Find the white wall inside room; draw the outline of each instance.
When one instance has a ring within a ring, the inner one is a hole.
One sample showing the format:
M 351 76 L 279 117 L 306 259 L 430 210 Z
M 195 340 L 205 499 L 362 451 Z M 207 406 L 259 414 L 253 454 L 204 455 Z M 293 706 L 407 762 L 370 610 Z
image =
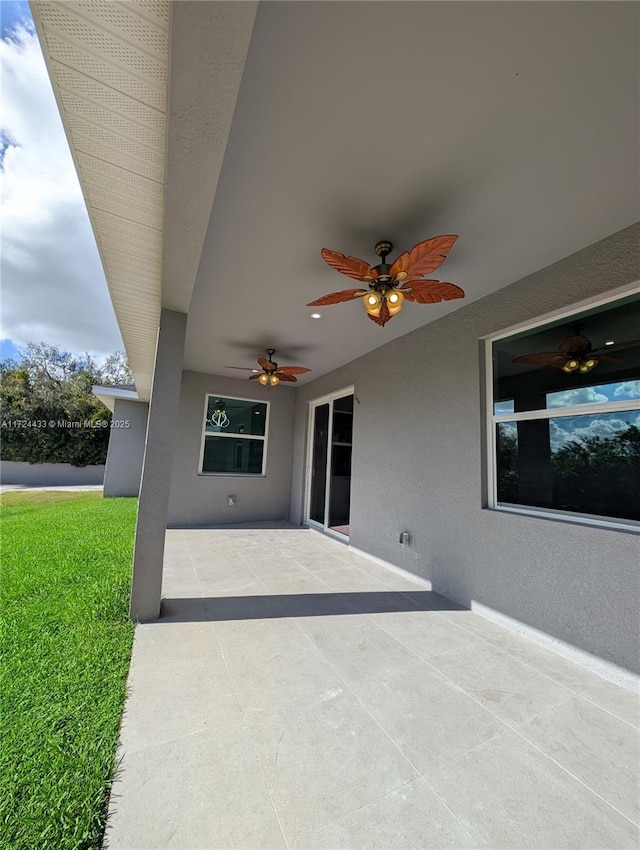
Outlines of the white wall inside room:
M 293 432 L 295 401 L 295 389 L 281 386 L 270 389 L 261 387 L 256 382 L 186 371 L 183 374 L 172 475 L 168 521 L 169 527 L 183 526 L 187 527 L 239 522 L 288 520 L 290 506 Z M 266 402 L 270 402 L 266 471 L 266 476 L 199 475 L 205 400 L 207 394 Z M 228 506 L 227 501 L 230 494 L 236 497 L 236 505 Z
M 297 390 L 296 429 L 291 519 L 298 522 L 302 516 L 308 401 L 352 383 L 355 387 L 350 544 L 432 581 L 434 590 L 466 605 L 475 601 L 547 634 L 628 669 L 638 670 L 640 634 L 640 535 L 483 509 L 484 440 L 480 338 L 640 279 L 640 225 L 635 225 L 473 304 L 413 332 Z M 397 540 L 403 530 L 411 532 L 411 545 L 403 550 Z

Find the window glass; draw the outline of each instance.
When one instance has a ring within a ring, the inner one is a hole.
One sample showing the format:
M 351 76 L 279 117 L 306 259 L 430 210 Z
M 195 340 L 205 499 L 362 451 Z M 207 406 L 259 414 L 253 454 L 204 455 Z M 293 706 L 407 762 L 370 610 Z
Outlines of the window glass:
M 266 463 L 266 434 L 269 403 L 208 395 L 203 426 L 204 434 L 202 453 L 201 473 L 225 475 L 264 475 Z
M 606 402 L 640 398 L 640 299 L 637 295 L 616 302 L 616 306 L 606 305 L 595 310 L 586 311 L 577 316 L 504 338 L 493 343 L 494 401 L 496 405 L 513 400 L 513 412 Z
M 507 399 L 509 400 L 497 401 L 494 404 L 494 415 L 506 415 L 514 413 L 514 403 L 513 399 Z
M 238 438 L 230 438 L 206 435 L 202 471 L 212 473 L 245 474 L 255 474 L 259 475 L 262 473 L 264 441 Z
M 513 421 L 494 422 L 496 480 L 492 482 L 490 505 L 513 505 L 625 520 L 640 521 L 640 295 L 636 294 L 493 342 L 493 417 L 514 415 Z M 586 404 L 600 408 L 601 412 L 584 411 Z
M 547 394 L 546 401 L 546 408 L 559 408 L 578 405 L 604 403 L 629 399 L 640 399 L 640 379 L 581 387 L 576 389 L 562 390 Z
M 207 407 L 205 430 L 207 434 L 214 433 L 258 435 L 265 436 L 267 403 L 209 396 Z
M 640 520 L 640 410 L 624 413 L 609 413 L 497 423 L 498 503 L 526 505 L 601 516 Z

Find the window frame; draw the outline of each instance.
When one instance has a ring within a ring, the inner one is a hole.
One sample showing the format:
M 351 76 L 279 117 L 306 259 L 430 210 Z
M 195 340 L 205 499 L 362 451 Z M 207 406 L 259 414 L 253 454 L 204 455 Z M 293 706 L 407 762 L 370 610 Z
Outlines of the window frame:
M 206 392 L 204 396 L 203 412 L 201 422 L 201 439 L 198 472 L 198 476 L 225 478 L 229 477 L 238 478 L 263 478 L 267 477 L 266 471 L 271 402 L 259 399 L 229 396 L 222 393 Z M 209 472 L 203 470 L 205 444 L 207 436 L 214 436 L 206 432 L 208 406 L 210 398 L 219 398 L 229 401 L 242 401 L 254 404 L 262 404 L 266 406 L 264 435 L 240 434 L 219 431 L 214 435 L 221 437 L 248 440 L 263 440 L 262 468 L 260 473 L 240 472 Z
M 611 290 L 604 295 L 579 302 L 569 307 L 542 315 L 533 320 L 520 323 L 484 338 L 485 391 L 483 395 L 485 407 L 485 439 L 486 462 L 484 471 L 486 487 L 486 509 L 509 513 L 616 530 L 629 531 L 640 534 L 640 521 L 573 512 L 556 509 L 499 502 L 497 496 L 498 477 L 497 460 L 497 425 L 501 422 L 511 422 L 549 419 L 621 412 L 640 411 L 640 399 L 628 399 L 623 401 L 573 405 L 564 407 L 542 409 L 505 414 L 495 414 L 493 348 L 495 342 L 525 331 L 534 330 L 552 322 L 565 319 L 569 321 L 585 310 L 606 306 L 622 298 L 640 294 L 640 280 L 631 284 Z

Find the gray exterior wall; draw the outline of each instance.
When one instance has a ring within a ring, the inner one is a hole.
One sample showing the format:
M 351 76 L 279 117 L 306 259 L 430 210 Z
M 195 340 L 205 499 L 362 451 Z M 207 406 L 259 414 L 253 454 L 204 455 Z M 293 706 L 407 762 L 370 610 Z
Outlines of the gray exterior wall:
M 308 401 L 352 384 L 355 390 L 350 544 L 432 581 L 435 590 L 463 604 L 477 602 L 569 644 L 631 670 L 639 670 L 640 598 L 640 535 L 485 509 L 484 418 L 480 338 L 640 279 L 640 226 L 634 226 L 386 345 L 336 371 L 297 389 L 291 520 L 302 520 Z M 399 547 L 398 536 L 405 529 L 413 535 L 408 549 Z M 406 309 L 429 310 L 427 306 L 408 305 Z
M 126 496 L 139 496 L 148 414 L 148 403 L 115 399 L 112 422 L 129 423 L 127 427 L 111 427 L 104 481 L 103 495 L 107 497 Z
M 256 382 L 186 371 L 183 374 L 172 476 L 168 522 L 169 526 L 192 526 L 254 521 L 288 520 L 290 508 L 293 430 L 295 406 L 295 389 L 280 385 L 273 389 L 263 388 Z M 270 402 L 266 476 L 216 476 L 199 474 L 205 394 L 212 394 Z M 229 495 L 236 495 L 236 505 L 230 508 L 226 502 Z
M 84 467 L 78 467 L 65 463 L 54 463 L 32 464 L 24 462 L 0 461 L 0 483 L 7 485 L 45 486 L 102 485 L 105 472 L 105 465 L 92 465 Z

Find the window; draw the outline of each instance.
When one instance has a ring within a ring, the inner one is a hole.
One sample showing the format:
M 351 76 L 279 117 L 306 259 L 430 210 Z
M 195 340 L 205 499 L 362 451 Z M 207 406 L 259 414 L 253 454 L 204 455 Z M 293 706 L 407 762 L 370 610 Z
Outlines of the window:
M 206 397 L 201 458 L 201 473 L 223 475 L 264 475 L 266 464 L 266 438 L 268 425 L 269 403 L 209 395 Z
M 489 434 L 491 466 L 489 507 L 559 515 L 567 518 L 640 526 L 640 338 L 640 295 L 636 294 L 573 315 L 490 341 L 492 371 Z

